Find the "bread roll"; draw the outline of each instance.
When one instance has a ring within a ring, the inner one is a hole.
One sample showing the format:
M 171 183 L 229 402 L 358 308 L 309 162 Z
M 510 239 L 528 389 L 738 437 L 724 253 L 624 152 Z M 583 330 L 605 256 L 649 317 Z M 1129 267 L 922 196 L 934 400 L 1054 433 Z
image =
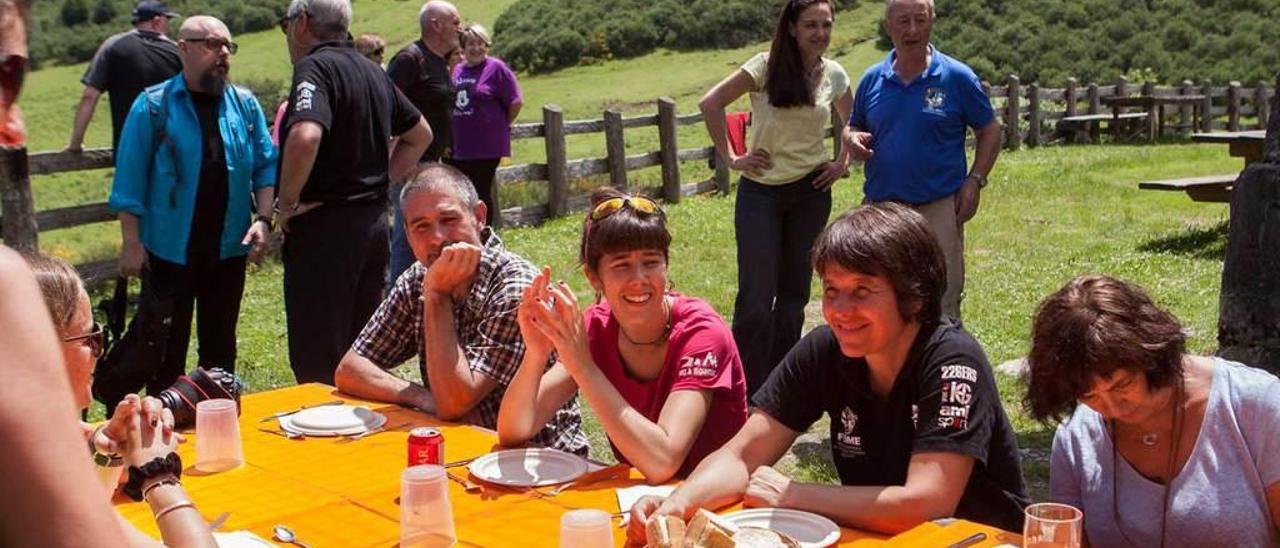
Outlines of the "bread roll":
M 647 536 L 646 548 L 682 548 L 685 536 L 685 524 L 680 517 L 672 515 L 656 516 L 650 520 L 646 528 Z
M 730 548 L 736 545 L 732 537 L 736 530 L 733 526 L 723 522 L 712 513 L 704 509 L 699 509 L 686 528 L 684 548 Z

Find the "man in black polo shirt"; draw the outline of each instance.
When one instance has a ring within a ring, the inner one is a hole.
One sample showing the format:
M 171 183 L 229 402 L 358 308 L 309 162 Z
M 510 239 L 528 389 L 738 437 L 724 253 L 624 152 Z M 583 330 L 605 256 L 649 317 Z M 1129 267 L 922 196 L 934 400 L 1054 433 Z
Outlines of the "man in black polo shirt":
M 941 249 L 922 215 L 897 203 L 876 203 L 856 208 L 834 221 L 816 241 L 812 259 L 823 285 L 823 315 L 827 325 L 816 328 L 795 345 L 752 399 L 757 409 L 736 436 L 702 462 L 681 487 L 665 500 L 647 499 L 633 506 L 630 538 L 643 542 L 645 523 L 654 515 L 691 513 L 696 507 L 715 507 L 741 496 L 745 506 L 785 507 L 822 514 L 846 526 L 895 534 L 934 519 L 953 516 L 1013 531 L 1021 529 L 1024 507 L 1029 503 L 1013 429 L 1003 409 L 991 368 L 978 342 L 940 310 L 946 283 L 946 267 Z M 830 441 L 841 486 L 798 483 L 769 466 L 824 413 L 830 417 Z
M 394 55 L 387 68 L 387 73 L 395 84 L 425 117 L 434 135 L 434 140 L 421 158 L 422 163 L 445 160 L 452 143 L 451 126 L 452 109 L 456 93 L 447 61 L 448 54 L 459 47 L 460 16 L 456 7 L 447 1 L 430 0 L 421 7 L 419 18 L 421 38 L 407 45 Z M 391 198 L 395 212 L 395 217 L 391 240 L 391 261 L 387 279 L 387 288 L 392 287 L 397 277 L 415 261 L 404 232 L 405 223 L 399 202 L 399 186 L 392 189 Z
M 403 181 L 432 140 L 431 130 L 416 108 L 399 92 L 380 67 L 360 55 L 346 39 L 352 11 L 349 0 L 292 0 L 282 23 L 294 68 L 292 89 L 281 135 L 278 222 L 287 234 L 282 252 L 290 361 L 297 381 L 331 383 L 338 363 L 380 303 L 388 258 L 387 195 L 389 181 Z M 399 137 L 389 158 L 390 137 Z
M 176 43 L 168 38 L 169 20 L 179 14 L 168 11 L 164 3 L 154 0 L 145 0 L 138 3 L 133 13 L 134 30 L 114 35 L 104 41 L 90 63 L 82 79 L 84 89 L 77 109 L 67 151 L 82 151 L 84 136 L 100 97 L 105 90 L 109 95 L 113 132 L 112 147 L 117 147 L 128 112 L 138 94 L 148 86 L 168 79 L 183 70 Z

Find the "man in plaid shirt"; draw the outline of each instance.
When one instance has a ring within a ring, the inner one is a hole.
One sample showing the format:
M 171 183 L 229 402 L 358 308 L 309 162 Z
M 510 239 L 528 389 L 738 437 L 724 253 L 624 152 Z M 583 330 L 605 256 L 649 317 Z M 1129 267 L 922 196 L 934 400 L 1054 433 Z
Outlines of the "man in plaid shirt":
M 515 317 L 523 292 L 538 272 L 530 262 L 504 249 L 500 239 L 484 222 L 487 209 L 466 177 L 452 166 L 432 162 L 409 179 L 401 194 L 409 243 L 418 262 L 404 272 L 339 364 L 335 380 L 339 390 L 360 397 L 418 408 L 447 421 L 461 421 L 494 429 L 503 394 L 519 367 L 526 349 Z M 533 440 L 542 445 L 585 455 L 587 444 L 576 399 L 566 404 Z M 420 385 L 397 377 L 386 371 L 417 355 L 424 382 Z

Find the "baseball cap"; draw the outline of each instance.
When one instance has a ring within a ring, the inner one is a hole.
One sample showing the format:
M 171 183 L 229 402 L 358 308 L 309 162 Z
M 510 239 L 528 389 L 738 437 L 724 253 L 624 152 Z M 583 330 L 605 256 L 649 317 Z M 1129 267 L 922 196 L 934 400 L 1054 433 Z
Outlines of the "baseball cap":
M 134 22 L 148 20 L 158 16 L 164 16 L 172 19 L 180 14 L 169 11 L 163 2 L 156 0 L 143 0 L 137 4 L 132 16 Z

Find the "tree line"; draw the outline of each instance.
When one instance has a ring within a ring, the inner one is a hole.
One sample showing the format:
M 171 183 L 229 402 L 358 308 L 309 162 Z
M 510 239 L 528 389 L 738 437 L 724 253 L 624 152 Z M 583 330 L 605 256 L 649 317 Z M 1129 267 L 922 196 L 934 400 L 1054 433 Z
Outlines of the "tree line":
M 132 27 L 131 15 L 137 0 L 48 0 L 33 3 L 32 20 L 33 25 L 29 41 L 31 60 L 34 68 L 51 64 L 72 64 L 88 61 L 107 37 Z M 274 27 L 288 3 L 280 0 L 202 0 L 186 2 L 179 0 L 165 2 L 169 9 L 183 14 L 198 13 L 217 14 L 233 34 L 256 31 Z

